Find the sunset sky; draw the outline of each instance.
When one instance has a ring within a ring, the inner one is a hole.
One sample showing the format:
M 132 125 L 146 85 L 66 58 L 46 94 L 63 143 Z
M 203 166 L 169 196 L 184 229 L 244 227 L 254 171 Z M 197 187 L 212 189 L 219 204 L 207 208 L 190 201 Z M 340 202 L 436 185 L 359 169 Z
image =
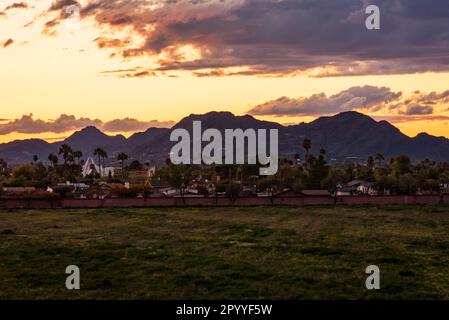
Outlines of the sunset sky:
M 189 114 L 213 111 L 230 111 L 238 115 L 250 113 L 257 118 L 288 124 L 310 121 L 320 116 L 351 110 L 356 110 L 380 119 L 388 120 L 411 137 L 424 131 L 434 135 L 449 137 L 449 0 L 439 0 L 171 0 L 57 0 L 0 1 L 0 143 L 18 139 L 38 138 L 58 140 L 87 125 L 94 125 L 107 133 L 128 135 L 155 126 L 167 127 Z M 365 7 L 376 3 L 381 9 L 381 30 L 367 30 L 365 26 Z M 80 9 L 80 20 L 66 9 L 74 5 Z

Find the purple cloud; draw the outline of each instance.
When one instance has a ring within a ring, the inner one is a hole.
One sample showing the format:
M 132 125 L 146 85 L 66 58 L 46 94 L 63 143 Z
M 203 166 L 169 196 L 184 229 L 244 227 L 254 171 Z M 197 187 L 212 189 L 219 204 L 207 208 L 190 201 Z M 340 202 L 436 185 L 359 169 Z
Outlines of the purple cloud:
M 152 76 L 156 72 L 187 70 L 199 76 L 258 75 L 290 75 L 304 72 L 317 77 L 347 75 L 408 73 L 449 70 L 449 34 L 447 24 L 449 17 L 449 2 L 445 0 L 377 0 L 376 4 L 381 8 L 381 31 L 368 31 L 364 25 L 366 0 L 341 0 L 337 1 L 321 0 L 204 0 L 200 1 L 186 0 L 151 2 L 140 0 L 90 0 L 81 10 L 81 18 L 93 18 L 101 28 L 107 28 L 111 31 L 129 28 L 145 39 L 142 44 L 134 44 L 125 37 L 106 42 L 101 38 L 95 39 L 98 45 L 128 59 L 138 56 L 151 56 L 158 59 L 158 67 L 146 70 L 146 75 Z M 185 58 L 177 50 L 183 46 L 191 46 L 199 52 L 199 57 L 192 59 Z M 58 0 L 49 8 L 50 12 L 61 10 L 77 1 Z M 61 15 L 45 29 L 49 34 L 65 16 Z M 240 67 L 239 71 L 229 71 L 229 67 Z
M 95 126 L 102 130 L 112 132 L 131 132 L 145 130 L 151 127 L 170 127 L 175 123 L 171 121 L 161 122 L 156 120 L 146 121 L 142 121 L 130 118 L 116 119 L 106 122 L 99 119 L 93 119 L 84 117 L 78 118 L 72 115 L 61 114 L 56 120 L 50 120 L 34 119 L 33 115 L 29 114 L 13 120 L 4 120 L 8 122 L 0 123 L 0 135 L 8 134 L 13 132 L 29 134 L 34 134 L 47 132 L 58 133 L 62 133 L 79 129 L 89 126 Z
M 364 86 L 362 87 L 353 87 L 331 96 L 328 96 L 323 93 L 315 94 L 309 97 L 302 97 L 295 99 L 284 97 L 256 106 L 249 111 L 250 114 L 255 115 L 292 116 L 299 116 L 314 115 L 314 116 L 331 114 L 358 109 L 363 109 L 369 111 L 378 111 L 382 105 L 401 98 L 401 93 L 396 93 L 385 87 Z

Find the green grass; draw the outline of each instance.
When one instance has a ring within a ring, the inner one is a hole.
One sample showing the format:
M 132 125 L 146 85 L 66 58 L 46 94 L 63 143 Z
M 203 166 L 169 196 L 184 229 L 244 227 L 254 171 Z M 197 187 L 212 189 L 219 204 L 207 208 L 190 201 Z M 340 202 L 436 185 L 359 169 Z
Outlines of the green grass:
M 370 206 L 348 207 L 323 207 L 185 208 L 42 210 L 0 210 L 0 299 L 279 299 L 449 299 L 449 206 Z M 365 268 L 373 263 L 381 268 L 381 291 L 368 291 L 365 287 Z M 81 268 L 81 291 L 69 291 L 65 289 L 65 267 L 74 264 Z

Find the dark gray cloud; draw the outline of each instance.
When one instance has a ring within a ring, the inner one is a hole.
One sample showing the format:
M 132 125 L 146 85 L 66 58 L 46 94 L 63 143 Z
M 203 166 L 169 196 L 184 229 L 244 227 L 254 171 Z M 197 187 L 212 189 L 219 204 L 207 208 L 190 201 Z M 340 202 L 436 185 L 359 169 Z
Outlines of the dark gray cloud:
M 388 106 L 389 111 L 396 110 L 399 114 L 406 115 L 430 115 L 434 113 L 436 107 L 445 105 L 449 103 L 449 90 L 440 93 L 434 92 L 428 93 L 424 93 L 420 91 L 416 91 L 411 94 L 404 99 L 390 103 Z
M 105 43 L 101 38 L 97 39 L 99 46 L 115 50 L 115 54 L 130 58 L 143 55 L 157 56 L 164 53 L 159 62 L 159 67 L 149 71 L 156 71 L 189 70 L 200 76 L 249 75 L 267 74 L 282 75 L 314 70 L 312 76 L 325 76 L 408 73 L 449 70 L 449 57 L 447 53 L 449 48 L 449 0 L 341 0 L 337 1 L 321 0 L 186 0 L 169 1 L 123 0 L 90 0 L 81 10 L 82 18 L 94 18 L 100 26 L 118 30 L 130 27 L 145 39 L 144 44 L 136 46 L 124 39 Z M 366 31 L 364 7 L 372 2 L 381 8 L 381 31 Z M 184 45 L 191 45 L 201 52 L 201 57 L 193 60 L 182 59 L 175 49 Z M 51 6 L 50 11 L 62 10 L 67 6 L 77 2 L 69 0 L 58 0 Z M 226 67 L 246 67 L 241 71 L 227 71 Z M 59 20 L 63 19 L 65 15 L 60 15 Z M 55 27 L 54 22 L 48 29 Z
M 315 94 L 309 97 L 291 98 L 283 97 L 253 107 L 248 113 L 255 115 L 286 116 L 290 117 L 299 116 L 315 116 L 335 114 L 341 112 L 355 110 L 365 111 L 370 113 L 381 112 L 389 114 L 400 119 L 407 117 L 411 119 L 419 118 L 424 119 L 436 119 L 435 111 L 449 111 L 445 106 L 449 103 L 449 90 L 440 93 L 436 92 L 426 93 L 417 91 L 404 95 L 400 92 L 394 92 L 390 89 L 386 87 L 364 86 L 362 87 L 353 87 L 330 96 L 323 93 Z
M 449 120 L 449 116 L 441 115 L 429 115 L 425 116 L 419 115 L 383 115 L 381 116 L 372 116 L 375 120 L 379 121 L 381 120 L 385 120 L 392 123 L 404 123 L 408 122 L 425 121 L 447 121 Z
M 91 125 L 97 126 L 103 123 L 97 119 L 79 118 L 71 115 L 66 115 L 64 114 L 54 120 L 47 121 L 39 119 L 34 119 L 33 115 L 29 114 L 2 124 L 0 124 L 0 134 L 8 134 L 14 132 L 32 134 L 46 132 L 60 133 L 80 128 Z
M 172 127 L 174 124 L 174 122 L 170 121 L 161 122 L 157 120 L 145 121 L 140 121 L 136 119 L 130 118 L 126 118 L 122 119 L 118 119 L 109 121 L 104 123 L 101 127 L 103 130 L 111 132 L 123 132 L 142 131 L 152 127 Z
M 63 12 L 62 16 L 65 16 L 65 9 L 70 6 L 73 5 L 75 5 L 80 6 L 79 2 L 74 0 L 57 0 L 53 2 L 49 9 L 49 11 L 56 11 L 64 9 L 64 14 Z
M 315 94 L 309 97 L 302 97 L 295 99 L 284 97 L 256 106 L 249 111 L 250 114 L 255 115 L 295 116 L 315 115 L 313 116 L 331 114 L 358 109 L 363 109 L 369 111 L 377 111 L 385 104 L 398 99 L 401 97 L 401 93 L 396 93 L 385 87 L 364 86 L 362 87 L 353 87 L 328 97 L 325 93 Z
M 92 119 L 83 117 L 79 118 L 72 115 L 61 114 L 56 120 L 49 120 L 35 119 L 31 113 L 30 115 L 24 115 L 20 118 L 14 119 L 4 123 L 0 123 L 0 135 L 8 134 L 13 132 L 29 134 L 34 134 L 47 132 L 58 133 L 62 133 L 83 128 L 87 126 L 95 126 L 100 129 L 111 132 L 131 132 L 145 130 L 151 127 L 171 127 L 174 123 L 170 121 L 162 122 L 156 120 L 146 121 L 142 121 L 130 118 L 116 119 L 105 122 L 99 119 Z
M 409 107 L 408 105 L 404 111 L 400 111 L 400 114 L 411 115 L 428 115 L 433 114 L 434 109 L 430 106 L 416 105 L 410 105 Z

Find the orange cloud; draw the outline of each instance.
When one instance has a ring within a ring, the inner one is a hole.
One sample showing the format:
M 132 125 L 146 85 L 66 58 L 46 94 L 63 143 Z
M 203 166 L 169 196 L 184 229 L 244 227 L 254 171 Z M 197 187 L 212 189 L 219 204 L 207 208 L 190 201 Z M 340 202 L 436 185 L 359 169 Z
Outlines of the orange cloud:
M 10 38 L 3 43 L 3 48 L 5 48 L 13 44 L 14 42 L 14 40 Z
M 14 3 L 8 6 L 3 10 L 6 11 L 14 9 L 24 9 L 29 8 L 28 4 L 24 2 L 16 2 L 18 3 Z

